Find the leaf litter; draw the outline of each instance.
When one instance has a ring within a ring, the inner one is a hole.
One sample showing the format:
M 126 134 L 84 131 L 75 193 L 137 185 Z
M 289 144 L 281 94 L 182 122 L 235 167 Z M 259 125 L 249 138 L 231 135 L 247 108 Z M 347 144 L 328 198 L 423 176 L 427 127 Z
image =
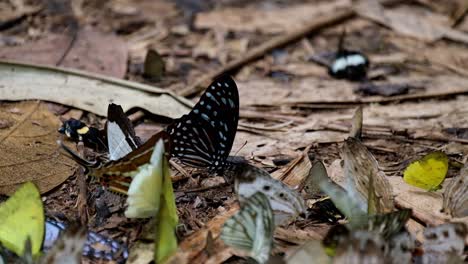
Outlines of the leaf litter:
M 453 28 L 450 12 L 436 7 L 429 1 L 419 1 L 418 6 L 404 5 L 394 8 L 382 7 L 391 21 L 405 14 L 405 18 L 395 22 L 384 21 L 385 28 L 357 15 L 348 20 L 338 19 L 338 26 L 321 28 L 316 34 L 304 35 L 301 41 L 278 47 L 282 52 L 270 53 L 256 62 L 242 64 L 240 71 L 234 75 L 240 89 L 241 120 L 232 153 L 246 158 L 294 188 L 308 178 L 309 159 L 323 161 L 331 178 L 344 186 L 342 159 L 339 152 L 352 126 L 351 118 L 358 103 L 363 105 L 362 143 L 375 158 L 392 186 L 396 207 L 413 209 L 413 219 L 406 224 L 420 242 L 424 240 L 424 224 L 437 225 L 449 220 L 466 221 L 440 212 L 442 208 L 448 213 L 460 212 L 459 207 L 448 208 L 443 199 L 455 199 L 457 193 L 464 190 L 449 183 L 462 175 L 456 168 L 451 168 L 441 190 L 427 192 L 408 185 L 402 179 L 403 170 L 410 160 L 435 151 L 446 150 L 451 162 L 466 162 L 466 141 L 460 133 L 446 133 L 447 129 L 463 129 L 466 125 L 466 76 L 464 59 L 452 55 L 466 53 L 466 47 L 446 40 L 464 41 L 466 18 Z M 168 69 L 160 80 L 145 80 L 130 70 L 129 79 L 144 81 L 177 93 L 204 75 L 217 70 L 231 60 L 239 58 L 275 34 L 287 34 L 294 28 L 301 28 L 299 21 L 307 21 L 323 17 L 338 17 L 341 11 L 336 6 L 350 7 L 349 1 L 334 1 L 317 5 L 300 1 L 289 3 L 287 9 L 296 19 L 263 20 L 256 24 L 242 17 L 260 18 L 259 14 L 276 14 L 283 6 L 270 3 L 260 5 L 223 3 L 215 8 L 197 14 L 194 25 L 205 30 L 193 31 L 172 12 L 163 12 L 154 23 L 150 15 L 137 20 L 138 14 L 147 14 L 147 4 L 112 0 L 106 13 L 97 4 L 81 6 L 86 16 L 101 14 L 102 23 L 95 24 L 100 30 L 120 32 L 117 38 L 129 40 L 129 67 L 140 67 L 149 42 L 160 53 Z M 188 192 L 206 184 L 205 175 L 187 166 L 172 171 L 179 217 L 183 225 L 178 229 L 179 249 L 174 258 L 181 262 L 233 262 L 238 254 L 220 243 L 218 238 L 222 224 L 238 210 L 231 189 L 225 188 Z M 377 82 L 381 86 L 412 85 L 406 94 L 381 93 L 365 97 L 355 91 L 361 85 L 331 79 L 322 67 L 309 60 L 311 55 L 334 50 L 343 27 L 348 30 L 347 44 L 364 52 L 371 58 L 371 73 L 384 69 Z M 103 234 L 119 238 L 128 237 L 130 246 L 140 233 L 141 224 L 123 217 L 123 199 L 102 189 L 97 183 L 90 182 L 88 190 L 89 227 Z M 92 108 L 82 103 L 83 97 L 101 87 L 93 85 L 89 92 L 80 94 L 75 90 L 67 90 L 62 82 L 48 97 L 39 99 L 59 102 L 103 116 L 109 100 L 123 105 L 125 110 L 141 105 L 141 98 L 147 96 L 146 92 L 134 97 L 109 95 L 106 99 L 94 98 L 95 104 Z M 273 252 L 290 254 L 306 240 L 323 238 L 331 226 L 327 223 L 315 223 L 316 219 L 306 219 L 276 230 L 276 240 L 286 240 Z M 78 218 L 78 211 L 74 208 L 77 189 L 76 179 L 72 176 L 68 181 L 44 195 L 46 215 L 64 220 Z M 180 104 L 179 109 L 161 107 L 152 97 L 142 108 L 159 115 L 175 118 L 188 111 L 192 105 L 172 95 L 167 105 Z M 145 113 L 135 121 L 137 131 L 152 135 L 168 123 L 167 119 Z M 28 108 L 13 106 L 5 117 L 1 134 L 15 127 L 15 120 L 28 113 Z M 103 119 L 87 112 L 79 112 L 80 116 L 90 124 L 104 124 Z M 23 37 L 27 43 L 33 43 L 27 31 L 5 31 L 6 35 Z M 13 85 L 0 98 L 12 100 L 24 100 L 28 97 L 11 97 L 17 87 Z M 239 49 L 222 47 L 235 41 L 246 43 Z M 315 9 L 322 13 L 313 18 L 303 10 Z M 46 17 L 31 16 L 32 21 L 49 23 Z M 437 31 L 427 31 L 421 22 L 436 26 Z M 28 21 L 29 32 L 37 32 L 37 24 Z M 23 86 L 48 87 L 48 82 L 40 85 L 29 82 Z M 34 129 L 43 123 L 34 119 L 29 125 Z M 56 130 L 60 125 L 56 120 L 52 143 L 55 148 Z M 206 241 L 210 229 L 214 243 Z M 276 165 L 278 160 L 291 161 L 285 165 Z M 62 102 L 67 97 L 75 99 L 74 103 Z M 203 44 L 203 52 L 191 53 Z M 448 189 L 454 190 L 454 197 L 444 191 Z M 34 80 L 48 79 L 38 74 Z M 71 163 L 66 178 L 72 175 Z M 71 67 L 80 68 L 79 64 L 70 63 Z M 279 53 L 283 54 L 281 60 L 274 57 Z M 29 89 L 32 95 L 40 89 Z M 216 26 L 228 31 L 220 33 Z M 213 248 L 205 250 L 207 242 Z M 154 250 L 148 248 L 138 254 Z M 185 32 L 176 29 L 185 26 Z M 180 170 L 192 177 L 187 178 Z M 124 19 L 115 19 L 123 14 Z M 42 34 L 51 34 L 45 29 Z

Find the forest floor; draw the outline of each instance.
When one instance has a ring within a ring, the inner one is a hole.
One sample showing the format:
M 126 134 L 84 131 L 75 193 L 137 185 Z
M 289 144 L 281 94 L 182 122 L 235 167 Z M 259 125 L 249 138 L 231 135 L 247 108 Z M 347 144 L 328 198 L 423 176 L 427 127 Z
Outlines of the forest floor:
M 374 1 L 242 1 L 151 0 L 71 1 L 10 0 L 0 3 L 0 60 L 70 68 L 151 85 L 195 102 L 215 75 L 230 73 L 237 83 L 240 97 L 240 121 L 231 154 L 244 157 L 293 187 L 297 186 L 308 174 L 291 175 L 290 171 L 306 156 L 324 162 L 332 178 L 342 172 L 340 151 L 343 140 L 348 137 L 355 108 L 363 106 L 363 142 L 376 158 L 392 184 L 397 207 L 414 209 L 413 233 L 417 234 L 427 225 L 444 222 L 448 218 L 441 213 L 443 191 L 423 192 L 405 183 L 402 178 L 403 169 L 412 161 L 431 151 L 442 150 L 450 157 L 451 163 L 464 163 L 468 150 L 468 22 L 466 1 L 437 2 L 418 0 L 403 4 L 391 0 L 379 7 Z M 16 155 L 18 159 L 14 167 L 0 169 L 0 175 L 15 174 L 14 180 L 0 182 L 1 194 L 10 194 L 13 186 L 28 180 L 41 181 L 46 217 L 66 222 L 79 219 L 86 222 L 89 229 L 132 245 L 141 232 L 145 222 L 124 218 L 125 197 L 108 192 L 96 183 L 90 182 L 85 203 L 80 198 L 78 164 L 60 155 L 55 142 L 60 136 L 57 131 L 62 121 L 73 117 L 91 125 L 103 128 L 106 118 L 96 105 L 108 105 L 89 94 L 85 96 L 95 104 L 86 109 L 80 101 L 84 95 L 78 86 L 51 91 L 46 81 L 33 74 L 27 84 L 36 86 L 27 98 L 16 98 L 13 92 L 0 94 L 0 130 L 1 162 L 13 159 L 7 155 Z M 215 242 L 214 256 L 204 251 L 208 229 L 217 237 L 221 224 L 238 209 L 231 186 L 199 190 L 223 182 L 220 177 L 214 178 L 184 166 L 183 173 L 174 169 L 174 185 L 178 212 L 181 224 L 177 234 L 181 245 L 178 255 L 194 262 L 236 260 L 231 251 Z M 333 79 L 327 72 L 328 55 L 337 51 L 339 39 L 345 29 L 344 48 L 365 53 L 370 61 L 368 80 L 359 82 Z M 122 98 L 113 98 L 115 103 L 123 105 L 134 124 L 137 135 L 145 140 L 165 127 L 181 110 L 166 114 L 148 109 L 140 101 L 129 102 Z M 284 252 L 307 239 L 323 237 L 332 224 L 322 219 L 305 219 L 276 231 L 277 252 Z M 148 50 L 156 51 L 164 63 L 164 71 L 151 78 L 144 76 L 144 61 Z M 58 155 L 27 165 L 27 161 L 38 159 L 38 153 L 31 154 L 29 147 L 39 152 L 43 147 Z M 42 127 L 48 136 L 37 140 L 34 127 Z M 0 77 L 0 88 L 14 81 Z M 459 170 L 451 167 L 448 177 L 456 176 Z M 52 159 L 60 162 L 60 166 L 45 164 Z M 26 147 L 14 148 L 15 143 Z M 100 263 L 94 259 L 85 262 Z

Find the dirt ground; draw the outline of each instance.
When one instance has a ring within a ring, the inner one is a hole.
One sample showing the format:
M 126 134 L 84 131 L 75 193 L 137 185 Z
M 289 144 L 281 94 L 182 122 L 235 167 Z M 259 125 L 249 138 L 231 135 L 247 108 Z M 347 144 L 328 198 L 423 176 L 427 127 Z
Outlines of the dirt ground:
M 283 171 L 294 166 L 296 160 L 305 155 L 324 162 L 331 176 L 340 173 L 340 149 L 351 128 L 351 118 L 356 108 L 362 105 L 364 114 L 363 141 L 391 181 L 398 206 L 415 208 L 421 214 L 415 217 L 414 232 L 422 230 L 428 219 L 445 219 L 440 215 L 441 193 L 423 194 L 405 185 L 401 173 L 411 161 L 433 150 L 442 150 L 449 155 L 451 164 L 464 163 L 468 149 L 468 31 L 467 4 L 462 1 L 437 2 L 418 0 L 403 4 L 398 1 L 384 1 L 385 5 L 377 6 L 368 1 L 278 1 L 116 0 L 104 1 L 30 0 L 8 0 L 0 3 L 0 60 L 71 68 L 151 85 L 187 98 L 195 102 L 213 77 L 221 73 L 231 73 L 238 85 L 240 96 L 240 121 L 231 154 L 241 156 L 286 182 L 291 175 Z M 124 217 L 125 197 L 110 192 L 88 178 L 86 201 L 80 200 L 79 167 L 64 157 L 63 167 L 49 168 L 42 164 L 31 165 L 25 173 L 44 172 L 44 203 L 47 217 L 66 222 L 79 219 L 86 222 L 91 231 L 128 243 L 130 248 L 141 234 L 146 221 L 130 220 Z M 180 225 L 177 232 L 180 244 L 180 255 L 194 262 L 238 262 L 231 252 L 215 242 L 215 256 L 204 252 L 208 228 L 218 235 L 220 224 L 237 209 L 232 186 L 203 190 L 222 182 L 221 177 L 212 177 L 184 165 L 183 170 L 189 177 L 174 168 L 174 186 Z M 0 144 L 16 144 L 20 139 L 5 141 L 7 131 L 23 120 L 22 114 L 39 109 L 46 117 L 35 117 L 39 125 L 59 129 L 60 121 L 73 117 L 88 124 L 102 128 L 106 119 L 98 112 L 87 111 L 52 100 L 41 102 L 1 98 Z M 324 65 L 330 62 L 329 55 L 337 51 L 342 31 L 346 31 L 344 45 L 347 49 L 360 51 L 368 56 L 370 63 L 367 80 L 358 82 L 330 78 Z M 293 248 L 301 241 L 324 236 L 334 220 L 321 218 L 317 214 L 276 231 L 277 248 L 275 252 L 281 254 Z M 170 123 L 173 116 L 158 114 L 142 107 L 127 109 L 139 135 L 144 141 Z M 164 62 L 164 70 L 151 76 L 145 75 L 144 64 L 148 50 L 155 50 L 159 55 L 155 63 Z M 80 92 L 67 92 L 54 95 L 69 101 L 80 101 Z M 449 178 L 459 173 L 454 165 L 449 172 Z M 59 133 L 49 132 L 52 142 L 60 137 Z M 293 187 L 305 174 L 289 181 Z M 85 263 L 108 263 L 103 261 L 86 259 Z M 0 168 L 0 175 L 8 173 Z M 2 183 L 2 188 L 13 186 Z M 49 89 L 47 85 L 36 89 Z

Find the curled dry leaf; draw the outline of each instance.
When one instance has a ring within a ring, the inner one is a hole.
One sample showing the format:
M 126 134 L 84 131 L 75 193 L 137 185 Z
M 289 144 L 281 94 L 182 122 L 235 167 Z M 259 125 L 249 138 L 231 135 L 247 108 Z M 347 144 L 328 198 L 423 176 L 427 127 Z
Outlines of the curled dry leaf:
M 8 195 L 12 193 L 18 186 L 25 182 L 30 181 L 34 182 L 38 187 L 41 193 L 47 192 L 67 179 L 72 173 L 74 166 L 73 162 L 60 154 L 56 142 L 58 134 L 57 129 L 60 125 L 59 119 L 47 110 L 47 106 L 38 102 L 25 102 L 16 104 L 3 104 L 0 108 L 0 119 L 10 120 L 13 124 L 11 127 L 0 130 L 0 165 L 0 193 Z M 15 107 L 22 110 L 22 114 L 18 115 L 12 115 L 8 110 Z
M 0 74 L 2 78 L 0 82 L 0 99 L 5 100 L 26 100 L 37 99 L 55 102 L 89 111 L 102 116 L 106 116 L 108 104 L 113 102 L 121 105 L 124 111 L 137 107 L 145 109 L 155 114 L 173 118 L 177 118 L 191 110 L 192 103 L 165 90 L 141 84 L 108 77 L 95 75 L 83 72 L 58 68 L 0 61 Z

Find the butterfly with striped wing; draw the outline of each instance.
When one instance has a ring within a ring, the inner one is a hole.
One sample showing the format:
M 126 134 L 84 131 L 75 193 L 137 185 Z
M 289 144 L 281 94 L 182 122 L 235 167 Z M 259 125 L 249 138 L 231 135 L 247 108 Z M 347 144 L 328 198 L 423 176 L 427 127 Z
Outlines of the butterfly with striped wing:
M 225 222 L 222 229 L 221 238 L 225 244 L 238 249 L 246 251 L 250 257 L 254 259 L 259 263 L 266 263 L 269 259 L 271 250 L 273 247 L 273 235 L 275 227 L 273 216 L 273 212 L 268 197 L 261 192 L 257 192 L 244 201 L 239 212 Z
M 125 156 L 133 151 L 138 148 L 141 144 L 140 138 L 136 136 L 135 131 L 131 122 L 124 112 L 121 106 L 116 104 L 111 103 L 108 107 L 107 135 L 107 139 L 109 148 L 109 160 L 117 160 Z
M 212 172 L 219 172 L 226 168 L 228 156 L 232 147 L 236 133 L 239 116 L 239 96 L 236 84 L 230 76 L 226 75 L 222 75 L 214 80 L 209 86 L 199 100 L 190 113 L 185 115 L 178 119 L 166 128 L 171 140 L 171 155 L 185 164 L 201 168 L 207 168 Z

